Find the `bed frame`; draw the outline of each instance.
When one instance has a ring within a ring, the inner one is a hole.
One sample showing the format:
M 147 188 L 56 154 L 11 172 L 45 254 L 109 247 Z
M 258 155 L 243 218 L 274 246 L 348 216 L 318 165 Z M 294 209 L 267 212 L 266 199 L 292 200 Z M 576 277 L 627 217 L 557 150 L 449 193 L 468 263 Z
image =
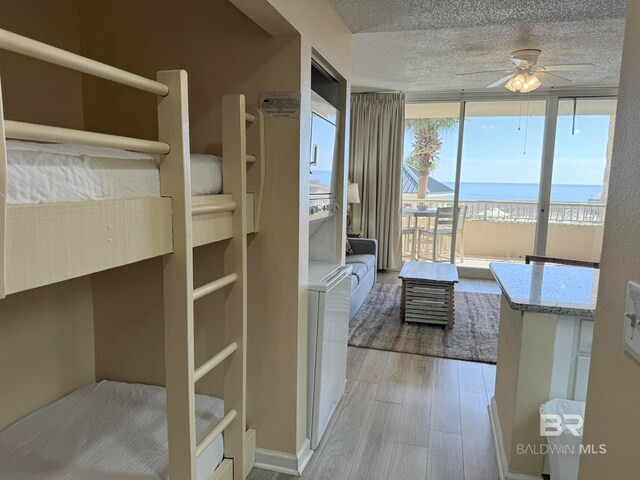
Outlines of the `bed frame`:
M 252 468 L 255 451 L 255 431 L 246 429 L 246 377 L 247 233 L 258 231 L 265 171 L 263 118 L 260 112 L 246 113 L 244 95 L 223 97 L 223 195 L 191 197 L 187 75 L 183 70 L 160 71 L 154 81 L 0 29 L 0 48 L 126 85 L 158 96 L 159 140 L 154 141 L 81 131 L 5 120 L 0 93 L 0 299 L 9 294 L 161 255 L 165 256 L 164 277 L 165 345 L 169 471 L 171 480 L 196 480 L 196 459 L 216 437 L 224 432 L 224 460 L 211 475 L 210 480 L 243 480 Z M 5 138 L 109 147 L 160 154 L 161 197 L 18 206 L 7 206 L 7 158 Z M 197 368 L 194 363 L 194 301 L 225 288 L 225 348 Z M 197 445 L 195 432 L 195 383 L 217 366 L 223 366 L 225 416 Z M 196 288 L 193 284 L 193 247 L 227 239 L 224 257 L 226 273 L 222 278 Z M 254 194 L 247 194 L 247 177 Z M 247 143 L 253 154 L 247 155 Z

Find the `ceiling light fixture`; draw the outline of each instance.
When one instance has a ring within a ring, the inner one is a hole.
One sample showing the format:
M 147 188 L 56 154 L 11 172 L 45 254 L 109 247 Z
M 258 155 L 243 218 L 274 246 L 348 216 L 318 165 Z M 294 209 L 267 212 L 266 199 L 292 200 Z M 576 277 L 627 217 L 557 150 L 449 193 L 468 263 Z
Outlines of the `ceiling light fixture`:
M 522 93 L 528 93 L 535 90 L 541 86 L 541 82 L 538 77 L 533 74 L 529 72 L 520 72 L 515 75 L 509 80 L 505 86 L 507 88 L 513 92 Z

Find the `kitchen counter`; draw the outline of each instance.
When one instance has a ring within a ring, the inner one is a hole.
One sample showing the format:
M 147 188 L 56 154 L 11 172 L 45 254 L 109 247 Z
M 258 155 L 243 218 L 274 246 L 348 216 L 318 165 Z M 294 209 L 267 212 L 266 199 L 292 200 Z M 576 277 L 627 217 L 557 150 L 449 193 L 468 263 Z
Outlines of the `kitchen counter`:
M 569 266 L 535 265 L 508 263 L 491 263 L 490 268 L 500 287 L 504 296 L 510 307 L 514 310 L 561 315 L 570 315 L 593 318 L 595 313 L 597 290 L 600 270 L 589 268 Z
M 490 418 L 496 441 L 496 450 L 509 478 L 540 478 L 543 470 L 543 454 L 539 451 L 518 452 L 519 445 L 538 445 L 541 441 L 539 411 L 540 405 L 553 398 L 586 401 L 596 299 L 599 276 L 597 269 L 570 266 L 532 265 L 509 263 L 491 263 L 490 267 L 502 291 L 501 302 L 495 392 L 490 408 Z

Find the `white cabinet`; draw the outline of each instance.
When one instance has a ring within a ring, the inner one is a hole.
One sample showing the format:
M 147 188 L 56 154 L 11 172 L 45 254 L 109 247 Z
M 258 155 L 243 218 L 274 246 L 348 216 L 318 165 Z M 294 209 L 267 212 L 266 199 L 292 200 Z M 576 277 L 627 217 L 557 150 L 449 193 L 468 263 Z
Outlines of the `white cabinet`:
M 582 401 L 586 400 L 591 351 L 593 336 L 593 319 L 570 316 L 559 316 L 554 350 L 553 372 L 550 393 L 550 398 L 561 398 Z
M 332 416 L 345 390 L 346 380 L 347 349 L 352 266 L 339 268 L 315 284 L 309 286 L 308 361 L 308 432 L 312 449 L 316 449 Z

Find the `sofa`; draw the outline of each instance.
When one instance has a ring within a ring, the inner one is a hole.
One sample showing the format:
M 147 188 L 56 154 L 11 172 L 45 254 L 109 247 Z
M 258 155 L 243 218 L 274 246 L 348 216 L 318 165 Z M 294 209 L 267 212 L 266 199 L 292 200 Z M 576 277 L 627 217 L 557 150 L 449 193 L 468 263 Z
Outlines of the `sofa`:
M 351 280 L 350 320 L 354 317 L 356 313 L 362 305 L 376 282 L 377 270 L 377 240 L 373 239 L 350 238 L 349 242 L 351 246 L 351 253 L 346 256 L 346 265 L 352 265 L 353 269 Z

